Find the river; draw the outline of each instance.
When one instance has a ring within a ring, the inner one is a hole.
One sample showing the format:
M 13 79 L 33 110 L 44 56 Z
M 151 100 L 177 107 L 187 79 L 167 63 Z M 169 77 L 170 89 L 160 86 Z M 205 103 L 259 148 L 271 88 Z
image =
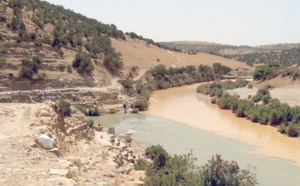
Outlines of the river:
M 212 105 L 209 101 L 204 100 L 195 93 L 196 85 L 182 87 L 163 90 L 153 92 L 150 99 L 151 104 L 148 111 L 138 114 L 128 114 L 106 115 L 94 119 L 98 120 L 105 126 L 115 126 L 117 132 L 123 133 L 129 130 L 133 132 L 133 139 L 137 140 L 144 145 L 159 144 L 163 145 L 166 150 L 173 154 L 187 154 L 192 148 L 194 154 L 198 159 L 200 165 L 205 163 L 213 155 L 217 153 L 221 154 L 226 160 L 237 160 L 243 169 L 249 164 L 254 167 L 260 185 L 300 185 L 300 157 L 298 156 L 300 152 L 300 140 L 297 138 L 290 138 L 281 134 L 276 132 L 276 128 L 253 123 L 243 118 L 237 118 L 229 111 L 220 110 L 216 105 Z

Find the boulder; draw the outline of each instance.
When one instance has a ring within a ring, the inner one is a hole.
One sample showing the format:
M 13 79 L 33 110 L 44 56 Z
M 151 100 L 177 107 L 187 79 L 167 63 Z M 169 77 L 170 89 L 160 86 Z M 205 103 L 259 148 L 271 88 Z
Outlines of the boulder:
M 53 149 L 54 145 L 54 140 L 47 135 L 46 134 L 42 134 L 38 137 L 37 141 L 40 145 L 41 144 L 42 147 L 46 149 Z

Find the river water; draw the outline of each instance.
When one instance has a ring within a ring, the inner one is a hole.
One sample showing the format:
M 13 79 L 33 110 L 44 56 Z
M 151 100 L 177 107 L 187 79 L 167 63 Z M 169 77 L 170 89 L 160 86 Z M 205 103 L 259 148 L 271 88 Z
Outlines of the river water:
M 221 110 L 195 94 L 196 85 L 182 87 L 156 91 L 152 94 L 150 100 L 151 104 L 148 111 L 141 114 L 125 114 L 105 115 L 93 119 L 99 121 L 105 127 L 115 126 L 117 133 L 124 133 L 129 130 L 133 133 L 132 138 L 138 141 L 145 146 L 156 144 L 162 144 L 166 150 L 172 154 L 186 154 L 193 148 L 193 153 L 198 159 L 199 165 L 203 165 L 213 155 L 217 153 L 222 154 L 222 157 L 227 160 L 235 160 L 240 164 L 242 168 L 246 168 L 249 164 L 255 168 L 254 172 L 257 174 L 258 182 L 262 185 L 278 186 L 289 185 L 300 185 L 300 140 L 297 138 L 290 138 L 276 132 L 276 128 L 253 123 L 243 118 L 237 118 L 229 111 Z

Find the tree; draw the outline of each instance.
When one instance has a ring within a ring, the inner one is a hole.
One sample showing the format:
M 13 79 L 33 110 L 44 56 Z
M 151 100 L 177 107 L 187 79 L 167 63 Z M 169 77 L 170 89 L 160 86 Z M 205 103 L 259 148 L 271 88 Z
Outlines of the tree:
M 241 169 L 236 161 L 228 161 L 221 158 L 221 155 L 218 154 L 214 156 L 201 168 L 201 174 L 202 180 L 201 178 L 202 185 L 209 186 L 209 185 L 214 186 L 232 185 L 239 186 L 253 186 L 258 184 L 255 174 L 251 172 L 249 168 L 247 169 Z
M 119 53 L 113 52 L 113 53 L 106 55 L 104 59 L 104 67 L 110 72 L 115 75 L 117 75 L 119 72 L 119 70 L 123 69 L 123 63 L 120 57 L 122 55 Z
M 91 73 L 94 69 L 94 67 L 91 60 L 89 55 L 85 52 L 81 52 L 83 53 L 77 53 L 73 62 L 73 68 L 75 68 L 76 69 L 78 73 L 87 73 L 87 74 Z

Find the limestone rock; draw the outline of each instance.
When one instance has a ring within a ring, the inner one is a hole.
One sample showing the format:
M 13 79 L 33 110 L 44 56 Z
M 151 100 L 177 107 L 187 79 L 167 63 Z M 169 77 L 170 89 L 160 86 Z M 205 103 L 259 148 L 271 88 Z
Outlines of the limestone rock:
M 68 172 L 68 170 L 64 169 L 50 169 L 49 171 L 50 175 L 57 175 L 66 176 Z

